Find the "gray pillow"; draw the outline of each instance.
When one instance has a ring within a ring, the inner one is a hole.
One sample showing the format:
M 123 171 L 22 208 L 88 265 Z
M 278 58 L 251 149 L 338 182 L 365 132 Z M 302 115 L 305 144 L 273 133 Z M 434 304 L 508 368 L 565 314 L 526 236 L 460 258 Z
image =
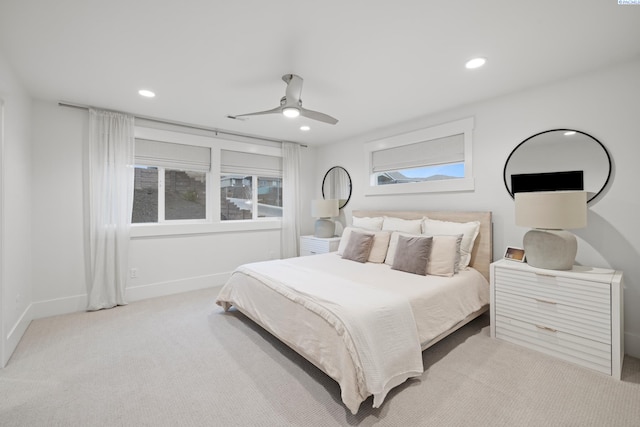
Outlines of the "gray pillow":
M 374 234 L 357 232 L 358 231 L 352 231 L 349 237 L 349 239 L 343 253 L 342 258 L 359 262 L 364 263 L 367 261 L 373 245 L 374 239 Z
M 433 237 L 412 237 L 400 235 L 398 239 L 398 243 L 392 267 L 392 269 L 420 275 L 427 275 L 427 264 L 430 253 Z

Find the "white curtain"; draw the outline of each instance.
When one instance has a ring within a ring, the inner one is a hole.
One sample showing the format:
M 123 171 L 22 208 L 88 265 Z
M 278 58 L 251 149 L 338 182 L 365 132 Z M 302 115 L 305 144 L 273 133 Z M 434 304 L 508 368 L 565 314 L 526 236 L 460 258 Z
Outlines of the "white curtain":
M 134 170 L 134 117 L 123 114 L 90 109 L 89 134 L 89 226 L 90 274 L 88 310 L 97 310 L 126 304 L 125 293 L 128 265 L 128 254 L 133 198 Z
M 294 143 L 282 142 L 283 164 L 283 208 L 281 238 L 281 258 L 289 258 L 298 256 L 299 237 L 300 233 L 299 217 L 300 213 L 299 194 L 300 145 Z

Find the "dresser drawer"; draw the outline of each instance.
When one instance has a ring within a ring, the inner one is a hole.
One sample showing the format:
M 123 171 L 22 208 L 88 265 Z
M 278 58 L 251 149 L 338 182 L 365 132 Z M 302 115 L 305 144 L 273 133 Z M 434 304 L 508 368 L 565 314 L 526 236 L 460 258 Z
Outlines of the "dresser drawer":
M 531 298 L 551 301 L 555 303 L 601 313 L 610 316 L 611 311 L 610 284 L 593 281 L 587 281 L 566 277 L 532 273 L 501 268 L 495 270 L 495 276 L 494 283 L 496 291 L 524 296 Z
M 611 345 L 586 339 L 559 331 L 543 326 L 508 318 L 500 315 L 496 315 L 496 337 L 537 351 L 611 375 Z
M 547 327 L 587 339 L 601 342 L 607 344 L 611 344 L 611 318 L 609 314 L 587 310 L 582 308 L 556 303 L 548 298 L 534 298 L 496 290 L 495 296 L 496 314 L 501 316 Z

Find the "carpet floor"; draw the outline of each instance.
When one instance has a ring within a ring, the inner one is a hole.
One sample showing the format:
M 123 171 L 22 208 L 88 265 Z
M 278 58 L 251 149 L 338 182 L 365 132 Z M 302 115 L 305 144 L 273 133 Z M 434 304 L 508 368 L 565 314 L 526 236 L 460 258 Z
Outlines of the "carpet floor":
M 6 368 L 0 371 L 0 426 L 395 426 L 640 426 L 640 360 L 626 357 L 622 381 L 489 337 L 488 316 L 483 315 L 423 353 L 425 373 L 391 391 L 381 408 L 373 409 L 371 398 L 362 403 L 358 415 L 353 415 L 341 404 L 339 387 L 334 381 L 237 311 L 226 313 L 213 303 L 219 289 L 215 288 L 147 300 L 108 310 L 70 314 L 32 321 Z

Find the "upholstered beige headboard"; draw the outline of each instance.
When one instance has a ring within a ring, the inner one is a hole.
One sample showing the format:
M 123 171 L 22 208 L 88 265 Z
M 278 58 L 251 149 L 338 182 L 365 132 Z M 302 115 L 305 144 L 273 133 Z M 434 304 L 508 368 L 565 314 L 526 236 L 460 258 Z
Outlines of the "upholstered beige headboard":
M 489 280 L 489 272 L 493 254 L 492 241 L 492 216 L 491 212 L 440 211 L 396 211 L 362 210 L 354 210 L 351 214 L 355 217 L 373 217 L 386 216 L 407 219 L 419 219 L 426 217 L 431 219 L 456 222 L 480 221 L 480 227 L 479 233 L 475 241 L 471 256 L 470 265 L 484 275 L 487 280 Z

